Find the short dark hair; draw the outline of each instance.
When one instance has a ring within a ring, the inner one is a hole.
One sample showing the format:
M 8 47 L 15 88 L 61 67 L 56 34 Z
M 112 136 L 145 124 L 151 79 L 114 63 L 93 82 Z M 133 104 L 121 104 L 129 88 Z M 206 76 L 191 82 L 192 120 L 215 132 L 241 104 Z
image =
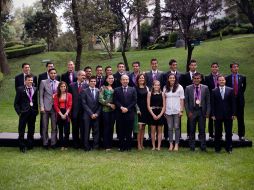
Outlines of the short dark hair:
M 132 67 L 134 64 L 138 64 L 138 66 L 140 66 L 140 62 L 139 61 L 135 61 L 132 63 Z
M 151 64 L 153 61 L 157 61 L 158 62 L 156 58 L 152 58 L 150 62 Z
M 178 62 L 174 59 L 171 59 L 169 62 L 170 67 L 174 62 Z
M 201 75 L 202 77 L 201 73 L 197 72 L 195 74 L 194 72 L 193 79 L 194 77 L 198 77 L 202 78 Z
M 234 67 L 232 66 L 234 65 L 238 65 L 239 67 L 239 63 L 235 62 L 234 62 L 230 64 L 230 68 Z
M 225 76 L 223 75 L 218 75 L 217 77 L 217 81 L 220 77 L 223 77 L 225 80 Z
M 105 69 L 105 73 L 108 68 L 109 68 L 113 69 L 112 68 L 111 66 L 106 66 Z
M 214 62 L 211 64 L 211 68 L 214 64 L 215 65 L 219 66 L 218 62 Z
M 27 78 L 33 78 L 33 75 L 32 74 L 29 74 L 25 75 L 25 80 L 27 80 Z
M 198 62 L 194 59 L 191 59 L 190 61 L 190 65 L 192 63 L 196 63 Z
M 96 71 L 98 68 L 102 68 L 102 66 L 101 65 L 97 65 L 96 67 Z
M 23 69 L 25 65 L 29 65 L 30 67 L 30 64 L 28 63 L 23 63 L 22 66 Z
M 117 64 L 117 68 L 119 65 L 124 65 L 124 66 L 126 65 L 122 62 L 120 62 Z
M 48 73 L 49 73 L 53 70 L 55 70 L 56 73 L 58 71 L 54 68 L 50 68 L 52 69 L 49 69 Z
M 93 69 L 89 66 L 86 66 L 84 69 L 85 72 L 87 69 L 91 69 L 91 70 Z
M 48 65 L 53 64 L 54 66 L 53 62 L 49 61 L 47 62 L 46 63 L 46 67 L 48 67 Z
M 89 82 L 93 79 L 97 80 L 95 79 L 97 79 L 96 76 L 92 75 L 94 76 L 92 76 L 89 78 Z

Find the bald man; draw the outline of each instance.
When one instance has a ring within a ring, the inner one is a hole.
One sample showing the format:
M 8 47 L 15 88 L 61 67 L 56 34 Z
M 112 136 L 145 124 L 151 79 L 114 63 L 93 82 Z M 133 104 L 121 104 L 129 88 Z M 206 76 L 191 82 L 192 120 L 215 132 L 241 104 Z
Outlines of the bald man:
M 62 74 L 61 78 L 61 82 L 62 81 L 66 82 L 68 86 L 71 86 L 69 85 L 77 81 L 77 73 L 75 71 L 75 63 L 74 65 L 73 61 L 69 61 L 67 65 L 68 71 L 66 73 Z

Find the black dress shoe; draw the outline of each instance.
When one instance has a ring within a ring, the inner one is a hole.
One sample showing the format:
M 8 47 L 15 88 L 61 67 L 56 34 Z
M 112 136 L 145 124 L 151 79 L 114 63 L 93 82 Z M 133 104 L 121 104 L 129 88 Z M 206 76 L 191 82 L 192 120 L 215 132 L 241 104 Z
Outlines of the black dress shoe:
M 49 150 L 49 146 L 48 145 L 44 145 L 43 147 L 45 150 Z
M 91 148 L 84 148 L 84 151 L 87 152 L 91 151 Z
M 201 148 L 202 153 L 203 152 L 207 152 L 207 149 L 205 148 Z
M 52 145 L 51 147 L 52 149 L 56 149 L 57 148 L 56 145 Z
M 239 137 L 239 140 L 242 141 L 246 141 L 245 137 Z
M 20 147 L 20 152 L 25 153 L 26 153 L 26 149 L 27 151 L 26 147 Z
M 194 149 L 196 148 L 192 147 L 191 146 L 190 151 L 194 152 L 196 150 Z
M 232 150 L 228 150 L 227 152 L 228 154 L 232 154 Z

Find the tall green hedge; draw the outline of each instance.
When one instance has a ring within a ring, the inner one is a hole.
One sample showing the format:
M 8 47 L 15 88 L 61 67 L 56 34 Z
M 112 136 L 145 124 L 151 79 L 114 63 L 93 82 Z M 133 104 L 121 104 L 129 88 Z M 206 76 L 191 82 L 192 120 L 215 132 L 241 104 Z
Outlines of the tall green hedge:
M 18 49 L 6 50 L 5 52 L 6 54 L 8 59 L 24 56 L 27 56 L 28 55 L 40 53 L 44 51 L 46 47 L 45 45 L 33 45 L 31 46 Z

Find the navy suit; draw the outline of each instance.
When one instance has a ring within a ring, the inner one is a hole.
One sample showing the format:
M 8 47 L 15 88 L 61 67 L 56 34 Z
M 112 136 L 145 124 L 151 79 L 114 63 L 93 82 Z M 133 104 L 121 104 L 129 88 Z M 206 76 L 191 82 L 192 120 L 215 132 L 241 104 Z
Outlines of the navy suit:
M 67 70 L 67 72 L 61 75 L 61 81 L 62 81 L 66 82 L 69 87 L 70 85 L 70 84 L 77 81 L 77 72 L 74 71 L 73 74 L 72 83 L 70 80 L 70 74 Z
M 134 123 L 135 110 L 135 106 L 137 102 L 137 94 L 135 88 L 129 86 L 126 93 L 123 92 L 123 88 L 121 87 L 116 88 L 114 91 L 113 99 L 116 106 L 116 119 L 119 124 L 119 139 L 120 143 L 119 146 L 121 151 L 128 150 L 132 149 L 131 148 L 131 139 L 132 131 Z M 128 113 L 122 113 L 121 109 L 119 108 L 124 107 L 128 108 Z
M 33 105 L 31 107 L 30 102 L 30 101 L 26 87 L 24 85 L 19 87 L 18 86 L 17 90 L 14 103 L 14 107 L 16 112 L 19 116 L 19 124 L 18 128 L 19 134 L 19 142 L 20 148 L 24 148 L 25 146 L 24 138 L 26 123 L 28 126 L 28 132 L 27 136 L 28 146 L 32 148 L 33 144 L 35 127 L 36 117 L 38 113 L 38 101 L 37 94 L 38 96 L 37 88 L 33 86 L 33 90 L 32 101 Z
M 80 143 L 79 136 L 81 136 L 81 141 L 83 145 L 84 139 L 84 135 L 83 137 L 84 132 L 83 119 L 82 120 L 83 114 L 83 110 L 81 104 L 81 99 L 80 94 L 83 90 L 87 88 L 89 86 L 85 83 L 83 83 L 79 91 L 78 87 L 78 83 L 77 82 L 73 82 L 75 83 L 70 84 L 69 91 L 72 95 L 72 107 L 71 112 L 72 130 L 72 135 L 73 139 L 74 147 L 79 147 Z
M 244 95 L 246 88 L 246 77 L 242 75 L 238 74 L 238 92 L 236 96 L 235 94 L 236 104 L 236 113 L 238 124 L 238 134 L 240 138 L 245 136 L 245 128 L 244 115 L 245 99 Z M 234 88 L 232 78 L 232 74 L 226 77 L 226 86 L 233 88 Z
M 221 148 L 221 143 L 222 125 L 224 122 L 224 126 L 226 135 L 226 148 L 227 152 L 232 150 L 232 125 L 233 123 L 232 116 L 235 116 L 235 112 L 236 112 L 234 92 L 232 88 L 228 87 L 225 86 L 224 100 L 221 95 L 220 89 L 219 87 L 212 90 L 211 107 L 211 116 L 215 116 L 215 150 L 220 152 Z
M 24 86 L 24 79 L 25 81 L 24 73 L 22 73 L 16 76 L 15 77 L 15 88 L 17 92 L 17 88 L 21 86 Z M 35 76 L 33 76 L 33 86 L 36 87 L 37 87 L 37 77 Z
M 84 110 L 83 114 L 84 130 L 84 144 L 85 150 L 90 150 L 89 140 L 90 132 L 90 127 L 92 127 L 93 131 L 93 148 L 99 148 L 99 118 L 101 111 L 101 105 L 99 102 L 99 91 L 96 87 L 95 90 L 95 99 L 92 93 L 90 88 L 89 87 L 85 89 L 80 93 L 81 98 L 81 102 L 83 110 Z M 93 119 L 91 118 L 92 114 L 96 114 L 99 116 L 95 119 Z
M 146 85 L 147 85 L 149 89 L 151 89 L 153 84 L 154 78 L 153 80 L 153 75 L 152 71 L 148 71 L 150 72 L 146 72 L 145 77 L 146 81 Z M 160 83 L 161 88 L 163 87 L 162 85 L 162 81 L 163 73 L 162 71 L 158 71 L 156 77 L 156 81 L 157 79 Z

